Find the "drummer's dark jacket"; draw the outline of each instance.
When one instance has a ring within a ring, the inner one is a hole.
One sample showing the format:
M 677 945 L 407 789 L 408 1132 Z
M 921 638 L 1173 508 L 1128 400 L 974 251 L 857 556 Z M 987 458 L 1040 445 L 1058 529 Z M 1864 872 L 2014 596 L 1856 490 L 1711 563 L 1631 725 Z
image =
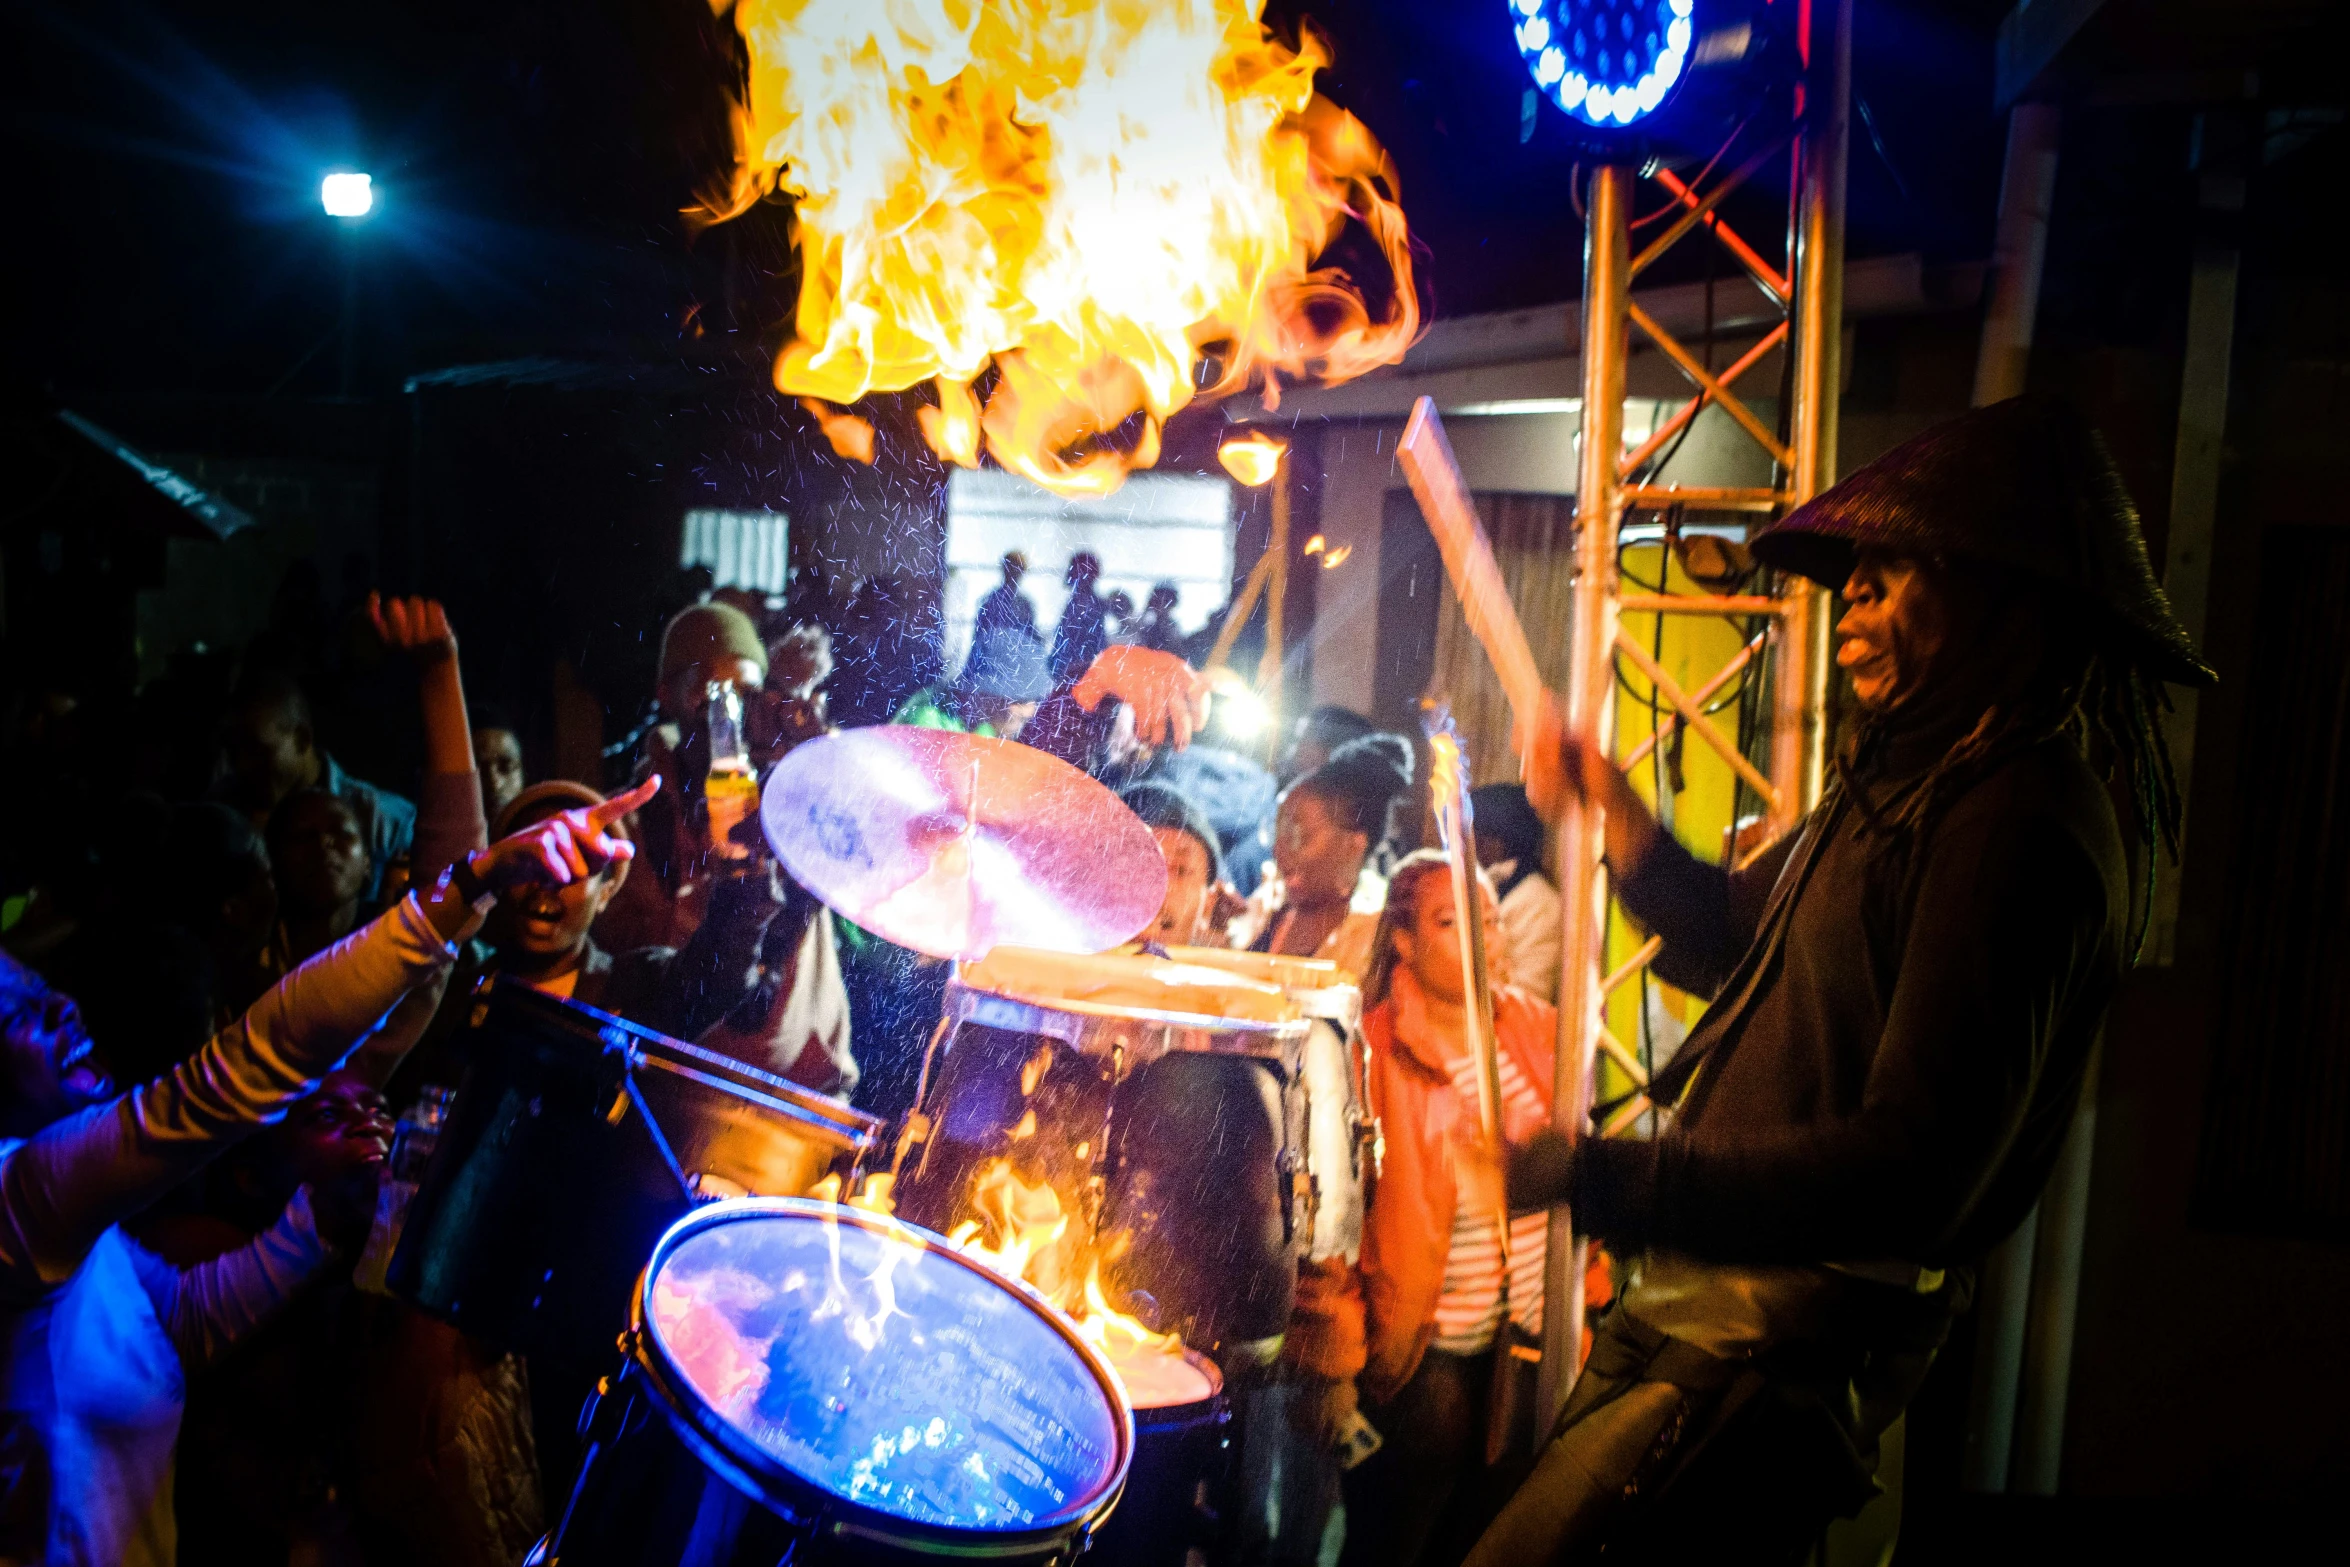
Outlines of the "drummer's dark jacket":
M 1685 1081 L 1677 1112 L 1655 1140 L 1585 1139 L 1571 1156 L 1547 1138 L 1512 1162 L 1512 1196 L 1518 1203 L 1571 1200 L 1579 1230 L 1606 1238 L 1621 1254 L 1647 1246 L 1714 1263 L 1891 1263 L 1939 1270 L 1977 1261 L 2029 1212 L 2054 1162 L 2124 963 L 2130 905 L 2125 854 L 2109 795 L 2069 741 L 2051 738 L 1990 767 L 1916 834 L 1871 825 L 1972 723 L 1966 713 L 1885 726 L 1797 834 L 1743 873 L 1706 865 L 1664 838 L 1615 889 L 1632 916 L 1664 941 L 1655 972 L 1713 1004 L 1658 1082 L 1660 1097 Z

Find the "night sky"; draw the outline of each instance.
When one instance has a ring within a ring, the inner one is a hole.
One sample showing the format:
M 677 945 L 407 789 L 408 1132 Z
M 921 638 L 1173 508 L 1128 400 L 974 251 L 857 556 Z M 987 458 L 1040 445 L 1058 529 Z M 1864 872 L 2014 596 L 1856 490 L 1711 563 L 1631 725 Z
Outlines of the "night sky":
M 384 393 L 421 368 L 532 353 L 656 355 L 744 334 L 764 352 L 780 342 L 792 285 L 780 213 L 772 208 L 693 241 L 676 214 L 726 161 L 721 96 L 734 64 L 732 27 L 698 0 L 420 0 L 397 6 L 313 6 L 254 0 L 100 6 L 12 3 L 0 45 L 8 107 L 8 379 L 12 397 L 179 393 L 296 398 L 332 393 L 346 265 L 361 298 L 361 391 Z M 1501 309 L 1572 296 L 1579 289 L 1581 229 L 1568 197 L 1577 150 L 1547 103 L 1524 136 L 1525 78 L 1498 0 L 1275 0 L 1272 19 L 1313 16 L 1337 54 L 1325 90 L 1361 116 L 1395 153 L 1431 304 L 1439 315 Z M 1984 0 L 1862 0 L 1850 203 L 1854 255 L 1921 250 L 1934 257 L 1980 258 L 1987 248 L 2002 140 L 1990 100 L 1990 31 L 2003 7 Z M 376 175 L 378 212 L 348 235 L 318 210 L 318 178 L 338 166 Z M 1762 180 L 1732 213 L 1769 250 L 1785 197 Z M 1670 262 L 1702 268 L 1702 246 Z

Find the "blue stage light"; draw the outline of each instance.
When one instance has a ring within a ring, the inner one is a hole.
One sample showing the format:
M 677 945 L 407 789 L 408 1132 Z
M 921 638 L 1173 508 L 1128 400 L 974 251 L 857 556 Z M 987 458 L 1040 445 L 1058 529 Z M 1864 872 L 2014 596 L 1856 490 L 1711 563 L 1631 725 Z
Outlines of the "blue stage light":
M 1515 41 L 1536 88 L 1572 120 L 1575 134 L 1614 155 L 1708 153 L 1767 88 L 1791 81 L 1795 64 L 1785 36 L 1793 0 L 1504 0 Z
M 1563 111 L 1587 127 L 1608 130 L 1629 126 L 1658 111 L 1673 95 L 1687 74 L 1696 0 L 1510 0 L 1518 47 L 1538 87 Z

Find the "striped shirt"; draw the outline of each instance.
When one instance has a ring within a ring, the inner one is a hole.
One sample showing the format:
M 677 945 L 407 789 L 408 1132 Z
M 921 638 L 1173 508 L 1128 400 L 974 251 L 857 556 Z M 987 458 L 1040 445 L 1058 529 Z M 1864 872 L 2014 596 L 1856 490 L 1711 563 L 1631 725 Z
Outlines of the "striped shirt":
M 1479 1354 L 1491 1346 L 1499 1320 L 1501 1267 L 1493 1216 L 1461 1207 L 1456 1210 L 1441 1292 L 1435 1310 L 1435 1336 L 1432 1347 L 1454 1354 Z M 1510 1224 L 1510 1315 L 1525 1330 L 1539 1334 L 1543 1319 L 1543 1281 L 1547 1216 L 1540 1211 L 1515 1217 Z M 1496 1052 L 1507 1122 L 1542 1119 L 1544 1109 L 1537 1093 L 1507 1049 Z M 1478 1070 L 1474 1055 L 1465 1053 L 1448 1063 L 1465 1117 L 1473 1126 L 1478 1109 Z

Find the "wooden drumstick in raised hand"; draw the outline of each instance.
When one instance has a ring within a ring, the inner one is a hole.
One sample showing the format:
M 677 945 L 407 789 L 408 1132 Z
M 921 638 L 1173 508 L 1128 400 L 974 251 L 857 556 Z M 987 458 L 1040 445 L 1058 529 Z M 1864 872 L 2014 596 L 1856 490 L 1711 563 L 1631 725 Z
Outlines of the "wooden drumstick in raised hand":
M 1436 541 L 1468 625 L 1486 651 L 1505 691 L 1518 734 L 1528 733 L 1543 698 L 1544 682 L 1431 398 L 1423 396 L 1416 401 L 1398 448 L 1399 461 Z

